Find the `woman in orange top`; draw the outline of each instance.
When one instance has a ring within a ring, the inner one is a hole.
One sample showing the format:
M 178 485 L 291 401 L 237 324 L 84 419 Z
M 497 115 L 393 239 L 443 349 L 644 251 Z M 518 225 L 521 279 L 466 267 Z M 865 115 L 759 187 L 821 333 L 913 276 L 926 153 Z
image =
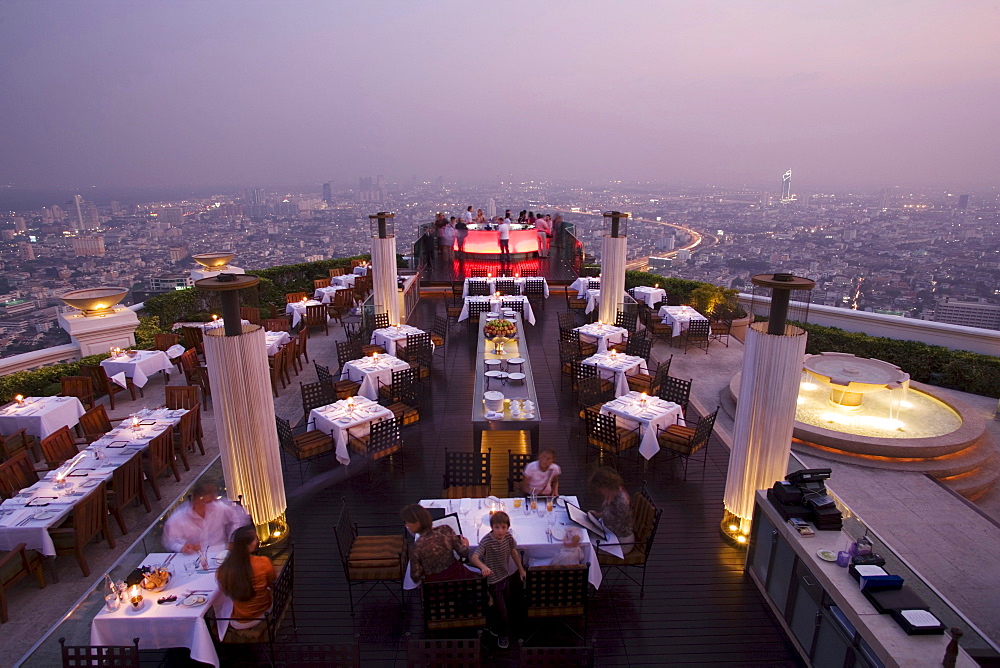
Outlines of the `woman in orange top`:
M 233 534 L 228 555 L 217 571 L 217 580 L 223 593 L 234 600 L 233 617 L 241 620 L 230 622 L 235 629 L 246 629 L 254 627 L 262 621 L 265 612 L 270 611 L 272 604 L 271 586 L 276 577 L 273 564 L 267 557 L 254 555 L 258 547 L 258 540 L 255 528 L 251 525 L 238 528 Z

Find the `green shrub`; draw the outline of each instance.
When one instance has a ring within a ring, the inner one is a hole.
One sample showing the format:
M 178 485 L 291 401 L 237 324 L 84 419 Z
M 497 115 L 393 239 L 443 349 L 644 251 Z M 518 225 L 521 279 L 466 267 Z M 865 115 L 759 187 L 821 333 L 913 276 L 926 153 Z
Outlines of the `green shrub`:
M 50 396 L 56 394 L 60 391 L 59 379 L 64 376 L 80 375 L 80 365 L 92 365 L 99 364 L 101 360 L 106 359 L 109 355 L 106 353 L 84 357 L 80 361 L 60 363 L 34 370 L 16 372 L 0 377 L 0 402 L 9 402 L 18 394 L 29 396 Z

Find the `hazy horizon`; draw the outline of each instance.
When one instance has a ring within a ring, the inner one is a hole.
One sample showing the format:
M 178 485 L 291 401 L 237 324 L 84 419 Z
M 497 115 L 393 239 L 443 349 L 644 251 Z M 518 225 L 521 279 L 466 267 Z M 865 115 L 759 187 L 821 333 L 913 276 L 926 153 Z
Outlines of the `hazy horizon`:
M 138 2 L 37 0 L 0 6 L 0 112 L 6 159 L 0 163 L 0 185 L 18 189 L 198 188 L 184 184 L 310 184 L 330 180 L 348 185 L 359 176 L 384 174 L 392 181 L 435 178 L 492 184 L 501 174 L 519 179 L 770 185 L 791 167 L 796 190 L 874 189 L 894 185 L 967 189 L 995 186 L 1000 175 L 1000 144 L 991 122 L 1000 101 L 1000 53 L 993 38 L 1000 27 L 1000 3 L 977 0 L 960 3 L 907 2 L 814 4 L 729 2 L 508 2 L 486 5 L 452 2 Z

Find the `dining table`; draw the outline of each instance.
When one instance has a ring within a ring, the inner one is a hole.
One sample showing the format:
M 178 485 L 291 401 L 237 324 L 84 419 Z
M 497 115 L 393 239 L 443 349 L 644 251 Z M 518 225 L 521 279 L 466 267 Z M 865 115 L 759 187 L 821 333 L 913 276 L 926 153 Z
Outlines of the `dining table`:
M 647 460 L 652 458 L 660 449 L 657 437 L 657 430 L 676 424 L 685 425 L 682 406 L 675 403 L 634 391 L 630 392 L 602 405 L 600 412 L 607 415 L 614 415 L 621 425 L 630 428 L 639 427 L 641 440 L 639 451 Z
M 579 277 L 569 286 L 568 290 L 578 292 L 578 298 L 582 299 L 587 298 L 587 291 L 590 289 L 599 289 L 601 280 L 600 277 Z
M 413 326 L 406 324 L 400 324 L 374 330 L 370 340 L 371 344 L 382 346 L 389 355 L 395 356 L 397 351 L 397 346 L 405 348 L 407 336 L 421 334 L 425 333 L 425 331 Z
M 581 340 L 588 343 L 597 343 L 597 353 L 604 353 L 608 351 L 608 345 L 621 343 L 628 337 L 628 330 L 624 328 L 604 323 L 594 322 L 575 328 L 580 334 Z
M 582 360 L 583 364 L 596 366 L 601 377 L 613 380 L 615 387 L 615 396 L 620 397 L 629 393 L 627 376 L 642 373 L 648 373 L 646 360 L 641 357 L 617 353 L 613 351 L 609 353 L 598 353 Z
M 404 369 L 410 368 L 409 363 L 394 356 L 386 354 L 377 354 L 349 361 L 344 364 L 340 379 L 353 381 L 361 384 L 358 394 L 372 400 L 377 400 L 379 384 L 390 385 L 392 381 L 392 372 Z
M 233 601 L 220 590 L 216 577 L 217 570 L 225 556 L 223 550 L 208 554 L 208 568 L 201 570 L 197 555 L 174 553 L 149 553 L 135 566 L 162 566 L 172 574 L 162 592 L 144 590 L 142 605 L 136 610 L 126 598 L 113 612 L 104 605 L 92 620 L 90 628 L 90 641 L 92 645 L 109 646 L 131 646 L 133 638 L 140 638 L 140 650 L 188 648 L 192 661 L 219 666 L 220 660 L 204 615 L 210 610 L 214 611 L 217 636 L 224 639 L 229 623 L 226 618 L 232 617 Z M 158 599 L 176 596 L 176 600 L 159 604 Z
M 469 316 L 469 302 L 486 302 L 490 304 L 490 311 L 499 313 L 503 307 L 503 302 L 521 301 L 523 304 L 523 312 L 524 320 L 534 326 L 536 320 L 530 302 L 526 296 L 506 296 L 502 297 L 488 296 L 469 296 L 464 298 L 463 308 L 458 318 L 459 322 L 466 320 Z
M 198 323 L 194 325 L 206 332 L 218 328 L 224 327 L 224 318 L 218 318 L 211 321 L 202 323 Z M 251 324 L 249 320 L 245 319 L 241 319 L 241 325 L 247 325 Z
M 347 288 L 354 289 L 356 280 L 358 278 L 358 274 L 351 273 L 339 276 L 330 277 L 331 287 L 335 286 L 343 288 Z
M 633 289 L 634 297 L 637 302 L 645 302 L 651 309 L 658 303 L 666 300 L 666 291 L 661 288 L 646 286 L 637 286 Z
M 492 294 L 496 292 L 496 284 L 498 280 L 511 280 L 515 285 L 519 286 L 521 294 L 525 294 L 525 287 L 528 282 L 536 283 L 542 285 L 543 293 L 546 298 L 550 295 L 549 287 L 546 279 L 542 277 L 489 277 L 485 278 L 475 277 L 468 277 L 464 280 L 463 291 L 463 297 L 469 296 L 469 284 L 475 282 L 486 282 L 488 294 Z
M 314 292 L 313 299 L 322 303 L 327 304 L 333 302 L 337 292 L 345 290 L 351 290 L 354 288 L 345 286 L 331 284 L 329 287 L 317 288 Z M 352 274 L 352 278 L 355 278 Z
M 419 501 L 419 505 L 428 508 L 443 509 L 446 514 L 454 514 L 462 535 L 468 539 L 470 555 L 474 553 L 480 542 L 490 530 L 489 520 L 492 503 L 502 504 L 502 509 L 510 516 L 512 534 L 520 550 L 524 551 L 526 559 L 525 567 L 548 566 L 563 547 L 562 540 L 567 529 L 574 529 L 581 537 L 580 546 L 589 565 L 588 580 L 596 588 L 600 588 L 602 576 L 597 557 L 597 549 L 588 531 L 570 520 L 565 507 L 566 501 L 580 507 L 576 495 L 556 497 L 551 514 L 546 508 L 545 499 L 539 497 L 536 510 L 531 510 L 527 499 L 517 498 L 520 507 L 515 507 L 515 498 L 503 498 L 427 499 Z M 607 531 L 604 550 L 621 558 L 622 550 L 614 545 L 619 541 L 612 532 Z M 404 589 L 415 589 L 419 585 L 412 580 L 408 565 L 404 580 Z M 516 573 L 511 561 L 511 571 Z
M 364 265 L 362 266 L 353 267 L 352 274 L 359 276 L 364 276 L 368 275 L 369 265 Z
M 346 466 L 350 464 L 350 457 L 348 448 L 349 436 L 362 437 L 368 434 L 372 423 L 380 420 L 395 417 L 391 410 L 364 396 L 359 395 L 310 410 L 308 422 L 308 431 L 316 430 L 330 434 L 334 437 L 336 458 L 340 464 Z
M 184 409 L 145 409 L 136 413 L 138 425 L 133 428 L 131 419 L 125 420 L 58 468 L 45 474 L 44 478 L 0 504 L 0 550 L 10 550 L 20 542 L 46 556 L 54 556 L 56 552 L 49 530 L 59 525 L 72 511 L 76 504 L 102 482 L 110 481 L 115 470 L 137 454 L 146 450 L 151 439 L 172 428 L 188 410 Z M 59 480 L 60 474 L 65 479 L 62 484 Z
M 670 324 L 672 327 L 672 337 L 678 337 L 683 331 L 687 330 L 692 320 L 707 320 L 707 318 L 695 309 L 689 306 L 684 305 L 678 306 L 670 306 L 666 305 L 659 308 L 658 315 L 661 317 L 664 324 Z
M 314 299 L 312 300 L 305 300 L 293 302 L 286 305 L 286 314 L 292 315 L 292 327 L 296 327 L 306 315 L 308 305 L 309 306 L 323 305 L 323 302 Z M 328 323 L 331 319 L 328 314 L 327 318 Z
M 75 427 L 86 410 L 77 397 L 50 396 L 52 397 L 25 397 L 21 403 L 12 402 L 0 409 L 0 434 L 8 435 L 15 433 L 23 428 L 25 432 L 39 439 L 47 437 L 64 426 Z
M 110 357 L 100 362 L 101 366 L 105 368 L 107 375 L 115 382 L 123 387 L 128 384 L 122 380 L 122 374 L 127 378 L 131 378 L 135 386 L 141 388 L 147 384 L 149 377 L 160 371 L 168 373 L 175 368 L 169 356 L 165 352 L 158 350 L 135 350 Z
M 288 332 L 280 331 L 265 331 L 265 343 L 268 357 L 276 354 L 282 346 L 287 344 L 292 340 Z

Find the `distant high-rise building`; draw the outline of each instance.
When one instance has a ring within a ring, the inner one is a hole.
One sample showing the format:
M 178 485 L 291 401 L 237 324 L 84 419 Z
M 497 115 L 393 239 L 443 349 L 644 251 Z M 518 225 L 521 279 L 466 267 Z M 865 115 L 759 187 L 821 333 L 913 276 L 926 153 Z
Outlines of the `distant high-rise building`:
M 169 248 L 169 257 L 170 261 L 175 263 L 180 261 L 187 257 L 189 252 L 187 246 L 175 246 Z
M 183 222 L 183 210 L 179 207 L 167 207 L 158 210 L 158 219 L 161 221 L 174 226 L 180 226 Z
M 491 197 L 487 203 L 486 217 L 490 220 L 496 217 L 497 213 L 495 212 L 497 211 L 495 198 Z
M 359 187 L 356 196 L 357 201 L 362 202 L 384 202 L 387 198 L 387 187 L 384 175 L 380 175 L 375 178 L 369 177 L 359 177 Z
M 251 188 L 246 191 L 246 199 L 248 204 L 252 206 L 262 206 L 266 201 L 264 190 L 261 188 Z
M 781 188 L 781 201 L 786 202 L 792 200 L 791 185 L 791 177 L 792 173 L 790 169 L 782 175 Z
M 888 190 L 885 188 L 881 188 L 879 195 L 879 201 L 878 208 L 883 211 L 887 210 L 889 207 L 890 199 Z
M 1000 305 L 969 301 L 961 301 L 951 298 L 944 298 L 936 304 L 934 321 L 945 323 L 996 330 L 1000 330 Z
M 19 259 L 26 261 L 30 261 L 35 259 L 35 257 L 32 244 L 28 242 L 20 242 L 17 244 Z
M 120 201 L 111 201 L 111 212 L 112 216 L 120 216 L 124 214 L 124 210 L 121 205 Z
M 383 175 L 378 175 L 376 178 L 376 183 L 378 194 L 378 202 L 385 202 L 388 198 L 388 194 L 386 177 Z
M 328 182 L 322 183 L 322 196 L 323 200 L 327 205 L 332 204 L 332 183 Z
M 101 256 L 105 255 L 104 237 L 99 235 L 90 236 L 74 237 L 72 241 L 74 253 L 76 257 Z
M 958 209 L 963 211 L 967 210 L 970 202 L 970 193 L 964 193 L 959 196 Z
M 77 232 L 84 230 L 85 228 L 83 209 L 84 200 L 82 196 L 77 194 L 68 202 L 65 208 L 69 213 L 70 226 L 72 231 Z

